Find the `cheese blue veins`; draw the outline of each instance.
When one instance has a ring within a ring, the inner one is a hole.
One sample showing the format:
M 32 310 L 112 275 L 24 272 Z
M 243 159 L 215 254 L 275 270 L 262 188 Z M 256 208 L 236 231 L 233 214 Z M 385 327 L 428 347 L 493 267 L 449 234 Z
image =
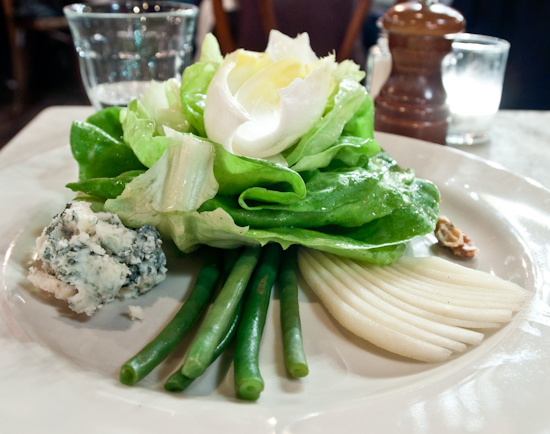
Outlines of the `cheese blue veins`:
M 125 227 L 117 216 L 111 213 L 93 212 L 89 203 L 79 201 L 69 204 L 65 210 L 54 218 L 36 241 L 36 264 L 30 268 L 28 278 L 36 287 L 53 294 L 56 298 L 68 301 L 69 308 L 78 313 L 84 313 L 90 316 L 105 304 L 117 298 L 134 298 L 146 292 L 166 278 L 166 258 L 161 247 L 162 241 L 157 230 L 151 226 L 143 226 L 136 230 Z

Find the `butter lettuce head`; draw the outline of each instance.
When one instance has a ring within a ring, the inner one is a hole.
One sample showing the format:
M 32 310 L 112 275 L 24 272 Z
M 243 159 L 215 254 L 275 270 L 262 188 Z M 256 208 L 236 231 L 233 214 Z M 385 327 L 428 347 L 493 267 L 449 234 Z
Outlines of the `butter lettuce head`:
M 113 178 L 93 180 L 95 193 L 105 196 L 105 210 L 116 213 L 127 226 L 153 225 L 184 252 L 191 252 L 202 244 L 226 248 L 275 242 L 285 247 L 297 244 L 381 265 L 391 263 L 401 256 L 410 240 L 433 231 L 438 217 L 439 191 L 432 183 L 416 178 L 412 171 L 401 169 L 390 156 L 383 152 L 374 137 L 373 124 L 374 104 L 361 82 L 364 75 L 352 61 L 336 63 L 332 55 L 319 59 L 311 49 L 307 35 L 290 38 L 273 31 L 265 53 L 238 50 L 222 58 L 214 36 L 207 35 L 200 60 L 186 69 L 177 88 L 173 83 L 155 87 L 141 99 L 132 102 L 120 116 L 123 136 L 141 163 L 133 172 L 108 174 Z M 74 188 L 90 188 L 80 184 Z

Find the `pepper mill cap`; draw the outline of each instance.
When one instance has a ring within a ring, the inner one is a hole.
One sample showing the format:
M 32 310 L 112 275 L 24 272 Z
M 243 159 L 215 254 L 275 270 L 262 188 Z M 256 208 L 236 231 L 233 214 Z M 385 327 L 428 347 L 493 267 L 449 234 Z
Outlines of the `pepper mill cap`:
M 458 33 L 464 31 L 466 23 L 465 19 L 461 13 L 455 9 L 449 6 L 428 0 L 429 1 L 411 1 L 399 3 L 390 8 L 381 18 L 381 24 L 388 32 L 406 35 L 414 35 L 441 36 L 452 33 Z

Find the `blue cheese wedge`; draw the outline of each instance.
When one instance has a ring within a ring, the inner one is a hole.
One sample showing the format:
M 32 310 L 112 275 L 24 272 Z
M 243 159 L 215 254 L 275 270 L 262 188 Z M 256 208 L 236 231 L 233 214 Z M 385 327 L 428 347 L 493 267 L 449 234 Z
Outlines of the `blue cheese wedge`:
M 146 292 L 166 278 L 166 258 L 161 247 L 162 241 L 157 230 L 151 226 L 144 226 L 134 230 L 124 226 L 116 214 L 92 212 L 90 203 L 80 201 L 71 203 L 61 214 L 55 216 L 36 241 L 36 262 L 30 269 L 28 278 L 36 287 L 53 294 L 57 298 L 67 301 L 70 309 L 78 313 L 84 313 L 90 316 L 105 304 L 117 298 L 134 298 Z

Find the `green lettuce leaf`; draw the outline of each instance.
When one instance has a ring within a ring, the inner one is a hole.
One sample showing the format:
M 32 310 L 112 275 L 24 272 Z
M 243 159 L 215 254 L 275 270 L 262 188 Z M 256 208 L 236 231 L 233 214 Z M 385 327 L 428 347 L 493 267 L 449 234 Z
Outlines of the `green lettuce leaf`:
M 132 170 L 142 170 L 146 168 L 138 159 L 131 148 L 122 141 L 119 136 L 114 137 L 96 125 L 86 122 L 76 121 L 71 125 L 70 138 L 71 151 L 79 166 L 79 180 L 104 177 L 111 178 Z M 114 112 L 109 110 L 104 118 L 97 114 L 91 119 L 97 123 L 99 119 L 103 119 L 100 123 L 109 118 L 113 121 Z M 116 135 L 119 130 L 114 120 L 106 129 Z
M 262 245 L 272 242 L 278 242 L 284 249 L 291 245 L 295 244 L 366 262 L 381 266 L 390 264 L 396 261 L 405 252 L 407 243 L 384 245 L 380 246 L 358 239 L 349 236 L 326 233 L 314 230 L 299 228 L 293 228 L 281 227 L 283 228 L 261 229 L 250 228 L 245 235 L 250 239 L 257 240 Z
M 210 211 L 222 207 L 233 219 L 237 225 L 257 229 L 292 228 L 314 229 L 326 235 L 352 238 L 371 247 L 400 244 L 430 232 L 434 229 L 438 214 L 439 190 L 430 182 L 416 178 L 412 172 L 400 169 L 395 162 L 386 154 L 381 154 L 369 162 L 368 167 L 342 171 L 315 171 L 310 177 L 306 184 L 307 193 L 304 199 L 290 204 L 265 204 L 246 209 L 240 206 L 235 197 L 217 196 L 205 202 L 198 211 Z M 323 237 L 317 232 L 316 237 Z
M 164 131 L 166 127 L 182 132 L 188 131 L 190 126 L 183 112 L 179 96 L 180 86 L 175 80 L 169 80 L 163 83 L 152 81 L 150 86 L 141 98 L 131 101 L 126 108 L 121 111 L 120 118 L 123 130 L 124 141 L 129 144 L 143 165 L 150 167 L 162 156 L 167 145 L 167 141 Z
M 174 78 L 163 82 L 152 81 L 150 87 L 142 96 L 139 100 L 143 113 L 149 115 L 155 123 L 157 134 L 164 135 L 164 126 L 180 132 L 184 132 L 189 131 L 189 123 L 183 112 L 180 97 L 180 85 Z
M 216 155 L 214 166 L 215 176 L 220 185 L 219 195 L 238 195 L 238 203 L 245 209 L 251 208 L 248 203 L 254 201 L 289 204 L 304 198 L 306 194 L 306 187 L 303 179 L 298 173 L 281 165 L 267 160 L 238 156 L 227 151 L 221 145 L 214 143 Z
M 324 114 L 328 113 L 334 107 L 336 94 L 339 92 L 339 85 L 344 79 L 351 80 L 357 83 L 361 83 L 365 76 L 365 72 L 361 70 L 358 64 L 351 60 L 344 60 L 338 64 L 333 74 L 333 78 L 335 85 L 330 97 L 325 108 Z
M 185 69 L 182 78 L 180 95 L 183 111 L 190 123 L 191 128 L 190 131 L 202 137 L 207 137 L 204 124 L 204 112 L 207 89 L 212 79 L 223 59 L 218 42 L 214 36 L 210 33 L 205 36 L 201 50 L 201 56 L 199 60 Z
M 87 118 L 86 122 L 96 126 L 115 139 L 119 141 L 123 141 L 123 132 L 122 125 L 120 121 L 120 112 L 124 109 L 121 107 L 109 107 L 94 113 Z
M 76 192 L 81 192 L 95 197 L 104 199 L 115 198 L 122 193 L 126 185 L 130 182 L 137 176 L 143 174 L 146 170 L 133 170 L 131 171 L 125 172 L 115 177 L 92 178 L 66 184 L 66 187 Z
M 341 135 L 359 137 L 365 139 L 374 139 L 374 124 L 373 120 L 374 116 L 374 103 L 370 95 L 367 95 L 360 107 L 354 114 L 352 118 L 346 123 Z
M 293 227 L 312 228 L 333 225 L 344 227 L 357 227 L 389 215 L 398 209 L 409 209 L 412 218 L 430 222 L 430 227 L 439 198 L 437 190 L 431 188 L 432 184 L 417 181 L 412 173 L 392 171 L 382 172 L 372 172 L 362 168 L 356 168 L 355 170 L 343 172 L 316 172 L 306 184 L 307 193 L 304 199 L 290 204 L 263 204 L 253 207 L 244 208 L 233 198 L 217 196 L 203 205 L 202 210 L 211 210 L 221 206 L 230 214 L 238 225 L 260 228 L 289 226 Z M 430 210 L 426 216 L 426 210 Z
M 380 152 L 380 147 L 377 141 L 373 139 L 364 139 L 359 137 L 349 136 L 340 136 L 332 146 L 325 150 L 317 154 L 309 155 L 302 158 L 291 168 L 298 172 L 308 171 L 319 168 L 324 168 L 330 165 L 334 166 L 339 163 L 347 167 L 363 166 L 367 164 L 369 158 Z
M 367 97 L 367 93 L 364 87 L 352 79 L 345 78 L 338 84 L 338 92 L 335 94 L 332 109 L 325 114 L 314 126 L 311 130 L 302 137 L 297 144 L 288 152 L 283 153 L 290 167 L 293 168 L 302 159 L 306 157 L 318 154 L 325 151 L 335 144 L 338 139 L 341 135 L 345 125 L 351 119 Z

